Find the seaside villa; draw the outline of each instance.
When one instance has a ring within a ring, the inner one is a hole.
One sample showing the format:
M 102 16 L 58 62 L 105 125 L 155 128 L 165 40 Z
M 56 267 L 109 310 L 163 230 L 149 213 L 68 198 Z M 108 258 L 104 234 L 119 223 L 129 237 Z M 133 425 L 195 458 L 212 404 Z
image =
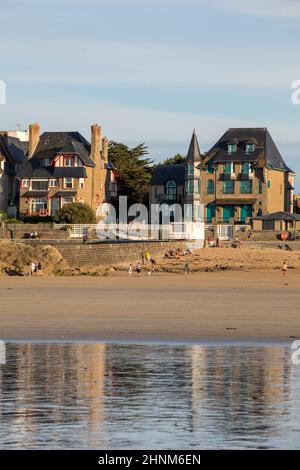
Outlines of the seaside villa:
M 101 128 L 98 124 L 91 125 L 91 144 L 78 132 L 45 132 L 40 136 L 40 124 L 30 124 L 29 129 L 28 155 L 18 168 L 17 176 L 20 182 L 19 207 L 19 213 L 21 217 L 36 215 L 41 216 L 52 216 L 67 203 L 78 202 L 86 203 L 96 211 L 99 206 L 117 195 L 116 171 L 108 161 L 108 140 L 105 136 L 101 141 Z
M 204 217 L 206 223 L 215 224 L 223 223 L 244 224 L 253 218 L 280 211 L 289 213 L 293 212 L 294 182 L 295 173 L 286 165 L 267 128 L 230 128 L 225 133 L 209 151 L 202 156 L 195 131 L 193 134 L 186 160 L 183 164 L 174 165 L 159 165 L 156 169 L 150 182 L 149 195 L 149 204 L 159 204 L 164 203 L 170 206 L 175 203 L 181 204 L 194 201 L 198 204 L 203 204 L 205 208 Z

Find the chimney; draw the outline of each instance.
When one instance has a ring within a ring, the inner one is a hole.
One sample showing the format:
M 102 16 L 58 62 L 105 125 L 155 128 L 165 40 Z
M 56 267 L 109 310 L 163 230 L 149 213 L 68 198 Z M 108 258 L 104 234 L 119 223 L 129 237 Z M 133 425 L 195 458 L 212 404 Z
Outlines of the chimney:
M 99 162 L 101 153 L 101 128 L 102 127 L 97 124 L 93 124 L 91 127 L 91 157 L 94 161 L 95 162 Z
M 104 163 L 108 163 L 108 147 L 109 139 L 105 136 L 102 140 L 102 154 L 104 161 Z
M 30 158 L 32 157 L 37 145 L 39 141 L 40 133 L 40 126 L 38 123 L 34 123 L 29 125 L 29 142 L 28 157 Z

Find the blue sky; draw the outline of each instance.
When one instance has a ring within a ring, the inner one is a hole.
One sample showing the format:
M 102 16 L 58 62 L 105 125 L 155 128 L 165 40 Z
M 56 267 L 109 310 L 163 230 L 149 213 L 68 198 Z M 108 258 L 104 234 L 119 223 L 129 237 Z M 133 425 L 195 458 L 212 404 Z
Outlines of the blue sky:
M 269 128 L 272 135 L 288 164 L 300 174 L 300 107 L 291 103 L 291 83 L 300 78 L 299 46 L 300 42 L 300 0 L 294 0 L 151 0 L 0 0 L 0 49 L 1 55 L 0 80 L 5 81 L 7 89 L 7 105 L 0 105 L 0 129 L 26 128 L 29 122 L 40 122 L 43 130 L 79 130 L 89 139 L 89 126 L 94 122 L 102 124 L 104 133 L 111 139 L 133 145 L 144 141 L 149 147 L 150 155 L 154 160 L 160 160 L 178 152 L 186 153 L 193 128 L 196 128 L 202 152 L 207 150 L 228 127 L 260 126 Z M 300 192 L 300 175 L 296 189 Z

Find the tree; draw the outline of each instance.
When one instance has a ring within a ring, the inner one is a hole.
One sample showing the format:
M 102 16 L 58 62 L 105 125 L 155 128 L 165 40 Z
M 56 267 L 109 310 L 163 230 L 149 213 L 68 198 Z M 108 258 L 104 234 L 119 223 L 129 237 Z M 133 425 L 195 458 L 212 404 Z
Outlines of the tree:
M 119 175 L 118 188 L 118 193 L 128 197 L 128 205 L 142 202 L 147 191 L 147 186 L 150 180 L 152 173 L 151 165 L 152 161 L 148 158 L 144 158 L 148 153 L 148 149 L 143 142 L 134 148 L 130 148 L 124 144 L 111 141 L 109 144 L 108 154 L 109 160 L 117 169 Z
M 97 222 L 94 210 L 91 207 L 84 203 L 75 202 L 68 204 L 64 205 L 62 209 L 57 212 L 55 217 L 56 221 L 61 223 L 74 224 L 94 224 Z
M 177 154 L 165 160 L 163 163 L 165 165 L 181 164 L 185 162 L 186 159 L 187 158 L 180 154 Z

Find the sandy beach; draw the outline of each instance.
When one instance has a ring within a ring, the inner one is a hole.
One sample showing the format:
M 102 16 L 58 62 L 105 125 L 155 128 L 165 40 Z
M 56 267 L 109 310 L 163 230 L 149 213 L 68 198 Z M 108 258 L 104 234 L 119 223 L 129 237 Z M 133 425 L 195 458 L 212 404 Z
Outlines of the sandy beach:
M 284 281 L 279 269 L 244 272 L 219 272 L 197 273 L 186 276 L 182 274 L 155 274 L 150 277 L 144 274 L 140 277 L 133 276 L 105 277 L 43 277 L 39 278 L 21 277 L 0 277 L 0 340 L 43 340 L 156 341 L 195 342 L 205 340 L 267 340 L 274 341 L 300 338 L 300 293 L 299 288 L 300 274 L 299 270 L 290 270 Z

